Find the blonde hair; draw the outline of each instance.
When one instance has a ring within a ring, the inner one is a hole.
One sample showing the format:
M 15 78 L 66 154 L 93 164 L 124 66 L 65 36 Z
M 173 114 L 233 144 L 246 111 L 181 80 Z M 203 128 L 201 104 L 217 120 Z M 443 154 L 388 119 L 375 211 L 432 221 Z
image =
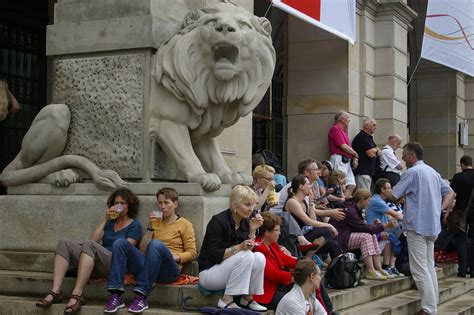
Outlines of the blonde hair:
M 229 207 L 233 209 L 233 205 L 240 204 L 241 204 L 248 201 L 254 203 L 256 203 L 258 198 L 256 194 L 250 187 L 241 185 L 236 185 L 232 190 L 229 197 Z
M 358 202 L 360 201 L 369 199 L 371 196 L 371 194 L 369 190 L 365 189 L 359 189 L 355 191 L 352 196 L 353 201 L 357 203 Z
M 274 174 L 275 173 L 275 169 L 271 166 L 267 165 L 260 165 L 256 166 L 252 174 L 254 180 L 255 180 L 260 177 L 266 177 L 266 174 L 269 172 Z
M 347 178 L 346 177 L 345 173 L 339 170 L 333 170 L 330 174 L 328 180 L 328 185 L 334 185 L 332 184 L 338 185 L 338 180 L 343 179 Z

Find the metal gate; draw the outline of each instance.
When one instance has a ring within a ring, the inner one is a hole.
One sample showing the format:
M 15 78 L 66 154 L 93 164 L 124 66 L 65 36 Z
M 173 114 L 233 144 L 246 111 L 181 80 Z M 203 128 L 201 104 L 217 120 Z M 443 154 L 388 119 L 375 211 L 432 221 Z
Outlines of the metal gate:
M 22 111 L 9 115 L 6 120 L 0 123 L 0 171 L 13 159 L 20 149 L 22 140 L 32 121 L 40 109 L 46 105 L 46 57 L 45 53 L 46 37 L 46 27 L 48 20 L 48 1 L 41 0 L 2 1 L 0 5 L 0 79 L 7 81 L 11 92 L 22 105 Z

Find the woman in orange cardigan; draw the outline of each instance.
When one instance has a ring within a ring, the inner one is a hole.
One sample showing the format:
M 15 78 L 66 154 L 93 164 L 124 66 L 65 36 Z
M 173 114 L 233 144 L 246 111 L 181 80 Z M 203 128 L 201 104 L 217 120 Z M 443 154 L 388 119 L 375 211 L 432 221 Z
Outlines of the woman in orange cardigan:
M 256 245 L 253 251 L 257 251 L 265 255 L 266 263 L 264 273 L 264 295 L 253 295 L 255 301 L 269 309 L 275 310 L 279 302 L 285 294 L 289 292 L 293 286 L 294 280 L 290 270 L 294 268 L 298 260 L 289 253 L 282 250 L 279 244 L 277 243 L 280 233 L 281 218 L 269 212 L 265 212 L 261 214 L 264 220 L 262 225 L 259 229 L 259 234 L 256 239 Z M 328 312 L 328 314 L 332 314 L 332 304 L 322 284 L 316 292 L 316 295 L 319 301 Z

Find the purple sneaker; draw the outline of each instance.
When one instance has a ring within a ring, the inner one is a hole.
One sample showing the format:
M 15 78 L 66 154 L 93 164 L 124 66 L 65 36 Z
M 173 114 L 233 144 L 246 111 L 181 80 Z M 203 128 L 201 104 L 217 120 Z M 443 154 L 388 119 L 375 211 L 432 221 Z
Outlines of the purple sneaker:
M 138 294 L 137 294 L 132 301 L 128 309 L 128 312 L 135 313 L 140 313 L 149 308 L 148 307 L 147 299 L 145 296 Z
M 125 307 L 125 304 L 124 304 L 122 295 L 118 294 L 111 294 L 109 297 L 107 302 L 104 308 L 104 313 L 114 313 L 118 311 L 120 309 Z

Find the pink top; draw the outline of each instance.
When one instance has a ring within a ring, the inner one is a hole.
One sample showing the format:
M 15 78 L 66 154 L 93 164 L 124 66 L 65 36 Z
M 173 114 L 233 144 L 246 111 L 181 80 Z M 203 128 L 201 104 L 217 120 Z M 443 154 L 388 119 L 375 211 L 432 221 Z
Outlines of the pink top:
M 329 129 L 328 136 L 328 143 L 330 155 L 336 154 L 339 155 L 343 155 L 350 158 L 352 157 L 351 155 L 343 151 L 340 147 L 342 144 L 346 144 L 350 146 L 351 146 L 348 136 L 346 132 L 339 124 L 335 123 L 334 123 L 332 127 Z

